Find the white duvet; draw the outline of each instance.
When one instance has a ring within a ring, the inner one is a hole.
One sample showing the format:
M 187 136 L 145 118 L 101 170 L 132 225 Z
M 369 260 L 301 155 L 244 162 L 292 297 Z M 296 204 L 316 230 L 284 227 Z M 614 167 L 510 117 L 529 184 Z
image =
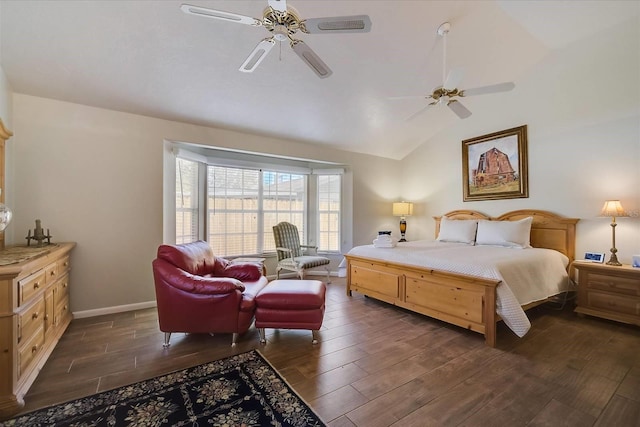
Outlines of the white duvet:
M 404 264 L 482 277 L 502 281 L 497 287 L 496 312 L 502 317 L 506 325 L 521 338 L 527 333 L 531 325 L 521 306 L 533 302 L 542 300 L 567 290 L 568 283 L 567 266 L 570 259 L 556 250 L 534 248 L 518 249 L 494 246 L 474 246 L 457 243 L 426 241 L 399 243 L 395 248 L 377 248 L 372 245 L 357 246 L 349 251 L 348 255 L 391 261 Z

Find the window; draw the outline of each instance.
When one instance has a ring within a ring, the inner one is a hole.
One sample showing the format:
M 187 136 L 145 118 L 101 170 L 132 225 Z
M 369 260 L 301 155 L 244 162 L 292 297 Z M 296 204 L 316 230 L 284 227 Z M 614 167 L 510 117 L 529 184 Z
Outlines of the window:
M 186 153 L 189 158 L 176 157 L 176 243 L 184 243 L 203 238 L 208 241 L 216 256 L 249 256 L 275 252 L 275 244 L 272 227 L 283 220 L 297 226 L 302 244 L 315 244 L 322 252 L 340 251 L 341 194 L 342 176 L 333 169 L 330 174 L 322 175 L 312 174 L 311 168 L 296 166 L 260 165 L 255 167 L 245 166 L 246 162 L 229 161 L 230 166 L 220 165 L 227 160 Z M 297 172 L 288 172 L 287 167 Z
M 318 198 L 319 236 L 318 247 L 320 251 L 340 251 L 340 223 L 341 187 L 341 175 L 336 174 L 334 175 L 318 175 Z
M 307 177 L 303 175 L 264 171 L 263 174 L 264 191 L 263 189 L 263 221 L 264 227 L 263 232 L 264 240 L 263 251 L 267 252 L 271 251 L 275 251 L 275 244 L 272 227 L 281 222 L 285 221 L 294 224 L 298 229 L 301 241 L 305 242 L 306 229 L 305 216 L 306 218 L 307 192 Z
M 192 242 L 198 239 L 198 209 L 199 205 L 198 182 L 198 170 L 199 164 L 196 162 L 180 158 L 176 158 L 176 243 L 185 243 Z

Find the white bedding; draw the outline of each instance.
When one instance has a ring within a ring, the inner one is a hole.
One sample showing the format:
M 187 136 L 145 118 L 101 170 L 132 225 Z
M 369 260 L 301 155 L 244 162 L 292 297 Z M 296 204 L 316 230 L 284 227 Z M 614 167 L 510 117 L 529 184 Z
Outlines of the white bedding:
M 501 280 L 497 288 L 496 312 L 502 317 L 506 325 L 521 338 L 527 333 L 531 325 L 521 306 L 533 302 L 542 300 L 567 290 L 568 283 L 567 266 L 570 259 L 558 251 L 536 248 L 518 249 L 493 246 L 471 246 L 466 244 L 431 241 L 423 241 L 400 243 L 394 248 L 376 248 L 372 245 L 356 246 L 347 253 L 351 255 L 446 271 L 492 279 Z

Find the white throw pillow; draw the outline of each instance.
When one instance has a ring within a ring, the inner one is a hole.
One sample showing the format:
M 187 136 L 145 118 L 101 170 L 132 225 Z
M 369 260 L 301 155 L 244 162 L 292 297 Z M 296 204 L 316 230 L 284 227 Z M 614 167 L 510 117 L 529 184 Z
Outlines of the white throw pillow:
M 533 217 L 529 217 L 515 221 L 499 221 L 479 220 L 476 239 L 476 245 L 488 245 L 509 247 L 516 248 L 530 248 L 530 234 Z
M 444 216 L 440 220 L 440 227 L 438 236 L 436 240 L 444 242 L 458 242 L 473 245 L 475 240 L 478 221 L 476 220 L 451 220 Z

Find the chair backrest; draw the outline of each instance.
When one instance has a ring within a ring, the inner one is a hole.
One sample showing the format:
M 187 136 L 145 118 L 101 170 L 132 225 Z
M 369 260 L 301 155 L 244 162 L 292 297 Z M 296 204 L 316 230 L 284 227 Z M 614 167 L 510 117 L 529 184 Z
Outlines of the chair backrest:
M 217 259 L 214 255 L 208 243 L 204 241 L 196 241 L 196 242 L 174 245 L 160 245 L 157 252 L 157 258 L 167 261 L 182 270 L 195 275 L 204 275 L 213 273 L 216 268 Z
M 292 250 L 292 256 L 301 256 L 302 254 L 298 230 L 296 226 L 287 222 L 281 222 L 274 226 L 273 227 L 273 231 L 276 247 L 284 247 Z M 278 261 L 290 257 L 290 255 L 283 251 L 278 251 Z

